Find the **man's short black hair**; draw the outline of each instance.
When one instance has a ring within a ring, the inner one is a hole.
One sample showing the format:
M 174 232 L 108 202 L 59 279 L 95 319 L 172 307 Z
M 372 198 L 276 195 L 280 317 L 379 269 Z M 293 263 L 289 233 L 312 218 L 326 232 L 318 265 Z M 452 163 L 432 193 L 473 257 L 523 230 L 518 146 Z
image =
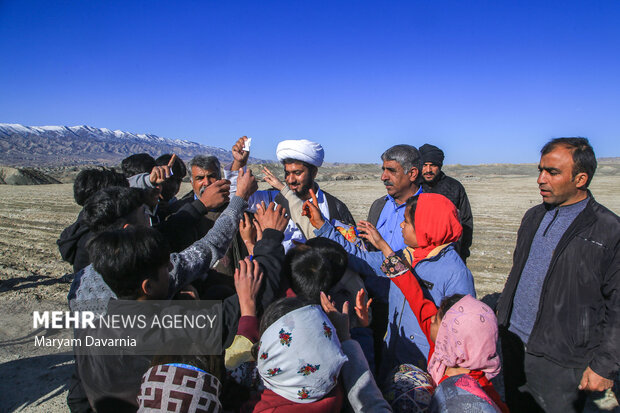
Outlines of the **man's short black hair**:
M 296 295 L 309 302 L 320 303 L 320 291 L 326 292 L 339 282 L 347 269 L 348 259 L 346 251 L 339 243 L 326 238 L 318 237 L 308 241 L 305 245 L 298 246 L 287 253 L 284 270 L 290 281 L 292 289 Z
M 172 167 L 173 177 L 179 180 L 183 179 L 187 174 L 187 169 L 185 164 L 178 154 Z M 163 166 L 168 164 L 173 154 L 165 154 L 158 157 L 155 161 L 156 165 Z
M 110 187 L 99 191 L 91 196 L 84 206 L 83 211 L 83 222 L 94 232 L 100 232 L 107 229 L 118 228 L 127 223 L 134 224 L 132 214 L 146 202 L 146 192 L 142 189 L 136 188 Z
M 146 153 L 141 153 L 137 154 L 134 154 L 122 160 L 121 165 L 122 171 L 126 178 L 139 174 L 146 173 L 150 173 L 153 168 L 156 164 L 155 159 L 150 155 Z
M 597 163 L 594 151 L 587 138 L 579 137 L 562 137 L 550 140 L 541 150 L 541 155 L 545 155 L 554 150 L 559 145 L 565 146 L 567 148 L 572 151 L 574 166 L 572 172 L 573 179 L 578 173 L 586 173 L 588 177 L 585 188 L 588 187 L 593 177 L 597 167 Z
M 129 187 L 128 181 L 123 174 L 117 172 L 113 169 L 109 169 L 102 167 L 98 168 L 91 168 L 83 170 L 76 177 L 73 188 L 75 202 L 82 207 L 92 195 L 101 189 L 113 186 Z
M 158 271 L 162 266 L 167 266 L 170 261 L 170 249 L 167 241 L 163 235 L 156 230 L 148 227 L 130 227 L 126 229 L 119 229 L 101 232 L 93 237 L 88 244 L 89 255 L 94 269 L 101 275 L 106 283 L 119 298 L 137 298 L 140 294 L 140 288 L 142 281 L 149 278 L 157 281 Z

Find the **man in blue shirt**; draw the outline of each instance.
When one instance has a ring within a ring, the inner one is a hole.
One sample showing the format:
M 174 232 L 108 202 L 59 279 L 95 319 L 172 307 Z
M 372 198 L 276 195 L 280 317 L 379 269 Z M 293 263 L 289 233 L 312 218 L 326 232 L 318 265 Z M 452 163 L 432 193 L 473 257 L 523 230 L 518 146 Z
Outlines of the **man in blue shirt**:
M 410 145 L 401 144 L 391 147 L 380 156 L 383 162 L 382 168 L 383 172 L 381 178 L 387 190 L 387 194 L 373 202 L 368 215 L 368 221 L 376 227 L 378 231 L 394 251 L 406 249 L 400 226 L 404 219 L 405 204 L 408 199 L 422 192 L 419 179 L 422 165 L 421 156 L 418 150 Z

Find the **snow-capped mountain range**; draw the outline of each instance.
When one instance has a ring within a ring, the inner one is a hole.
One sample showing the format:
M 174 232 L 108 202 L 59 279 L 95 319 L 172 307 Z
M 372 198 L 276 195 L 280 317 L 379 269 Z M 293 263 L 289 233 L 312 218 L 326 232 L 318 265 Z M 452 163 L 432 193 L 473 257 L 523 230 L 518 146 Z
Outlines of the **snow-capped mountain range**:
M 57 166 L 87 164 L 115 165 L 130 154 L 146 152 L 155 157 L 167 153 L 175 153 L 187 162 L 194 156 L 200 154 L 217 156 L 223 163 L 233 160 L 230 150 L 201 144 L 186 140 L 165 138 L 150 134 L 138 134 L 117 130 L 87 126 L 24 126 L 20 124 L 0 123 L 0 164 L 10 166 Z M 220 142 L 227 147 L 234 145 L 234 138 L 229 142 Z M 252 163 L 259 163 L 263 160 L 249 158 Z

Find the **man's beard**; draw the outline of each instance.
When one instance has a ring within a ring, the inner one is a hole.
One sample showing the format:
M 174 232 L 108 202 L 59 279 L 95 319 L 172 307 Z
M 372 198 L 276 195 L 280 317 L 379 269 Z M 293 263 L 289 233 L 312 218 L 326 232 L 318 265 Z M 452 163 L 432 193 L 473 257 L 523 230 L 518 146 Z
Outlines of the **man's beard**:
M 431 184 L 435 183 L 437 181 L 439 174 L 438 172 L 438 174 L 434 174 L 432 177 L 432 179 L 429 179 L 429 176 L 424 174 L 423 173 L 423 178 L 426 183 Z
M 293 191 L 296 195 L 298 197 L 303 200 L 305 200 L 309 195 L 309 190 L 314 187 L 314 182 L 309 182 L 311 183 L 304 183 L 299 186 L 298 189 Z

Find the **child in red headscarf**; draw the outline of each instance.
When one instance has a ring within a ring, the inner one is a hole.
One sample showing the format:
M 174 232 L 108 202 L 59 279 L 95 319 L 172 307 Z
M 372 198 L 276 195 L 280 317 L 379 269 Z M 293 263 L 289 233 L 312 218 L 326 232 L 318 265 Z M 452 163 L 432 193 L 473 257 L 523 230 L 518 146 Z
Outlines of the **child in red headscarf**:
M 423 193 L 408 200 L 404 215 L 405 219 L 401 226 L 405 243 L 409 247 L 396 253 L 403 257 L 423 285 L 424 292 L 439 305 L 444 297 L 456 294 L 468 294 L 475 296 L 473 277 L 456 251 L 453 244 L 458 241 L 462 233 L 462 229 L 456 208 L 449 199 L 442 195 L 431 193 Z M 411 363 L 422 368 L 426 368 L 429 343 L 410 307 L 406 302 L 406 298 L 399 289 L 387 283 L 387 294 L 381 295 L 385 288 L 385 276 L 380 267 L 384 259 L 395 254 L 373 225 L 363 220 L 357 226 L 361 231 L 361 236 L 371 242 L 379 251 L 368 252 L 361 250 L 345 240 L 323 217 L 314 202 L 305 202 L 303 215 L 308 216 L 317 236 L 324 236 L 339 242 L 350 255 L 349 264 L 356 264 L 362 260 L 372 269 L 363 268 L 359 271 L 367 275 L 365 282 L 369 292 L 374 285 L 376 297 L 388 304 L 388 332 L 376 330 L 374 334 L 384 336 L 382 358 L 378 374 L 382 381 L 395 366 L 406 363 Z

